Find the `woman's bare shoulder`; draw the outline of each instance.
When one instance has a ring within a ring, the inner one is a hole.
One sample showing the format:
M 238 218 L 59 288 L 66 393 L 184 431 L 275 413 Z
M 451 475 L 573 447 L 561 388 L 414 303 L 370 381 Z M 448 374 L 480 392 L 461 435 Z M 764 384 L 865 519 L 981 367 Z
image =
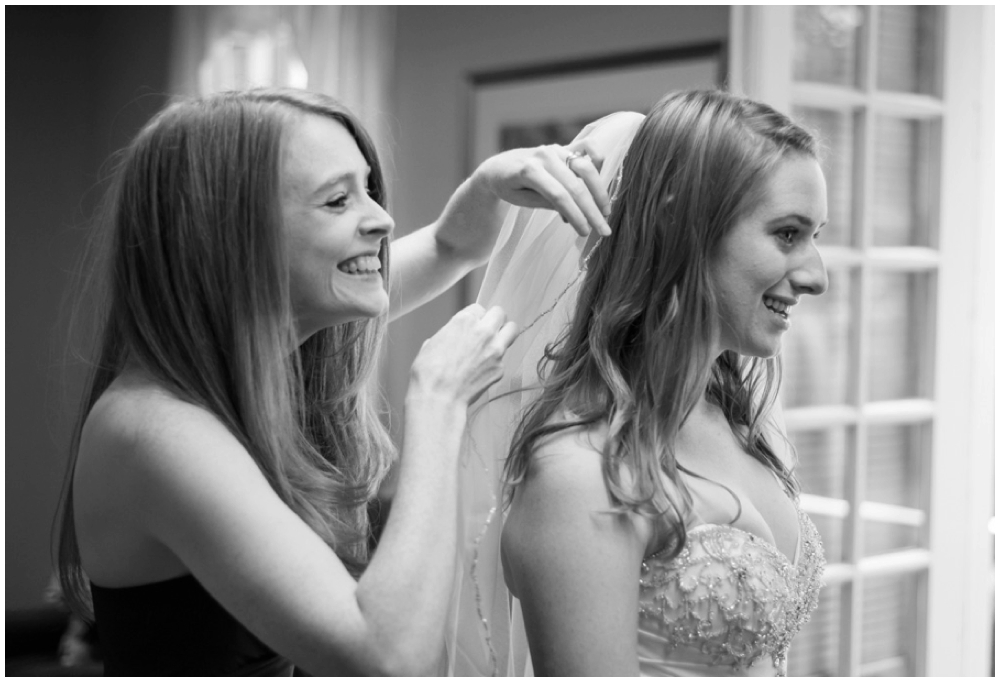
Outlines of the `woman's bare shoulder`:
M 106 507 L 108 491 L 113 491 L 122 504 L 147 506 L 154 503 L 150 497 L 173 488 L 180 489 L 193 477 L 201 477 L 213 469 L 218 476 L 253 465 L 244 447 L 217 417 L 207 409 L 195 404 L 161 381 L 141 372 L 126 372 L 112 383 L 91 409 L 81 434 L 74 475 L 75 495 L 80 502 L 89 499 L 95 507 Z
M 115 586 L 152 582 L 185 573 L 187 569 L 162 541 L 163 528 L 181 518 L 179 511 L 201 482 L 210 478 L 231 480 L 252 461 L 237 440 L 213 414 L 189 401 L 163 383 L 143 373 L 132 371 L 118 377 L 96 402 L 87 417 L 81 435 L 73 477 L 73 498 L 76 532 L 85 569 L 100 584 Z
M 118 377 L 99 398 L 87 416 L 81 436 L 81 453 L 102 452 L 111 455 L 125 451 L 137 454 L 152 451 L 169 450 L 171 444 L 181 445 L 191 440 L 209 439 L 214 441 L 234 439 L 219 419 L 208 410 L 187 399 L 167 384 L 142 371 L 127 371 Z

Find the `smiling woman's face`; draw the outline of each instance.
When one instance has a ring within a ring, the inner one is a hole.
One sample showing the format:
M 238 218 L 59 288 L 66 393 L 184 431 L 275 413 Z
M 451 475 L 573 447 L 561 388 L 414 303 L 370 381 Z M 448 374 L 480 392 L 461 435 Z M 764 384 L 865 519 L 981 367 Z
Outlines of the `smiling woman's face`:
M 388 299 L 377 255 L 394 226 L 391 216 L 368 194 L 369 166 L 357 143 L 345 127 L 335 120 L 317 115 L 307 114 L 292 119 L 283 141 L 281 179 L 281 203 L 288 248 L 291 297 L 300 342 L 321 329 L 350 321 L 378 316 L 388 308 Z
M 820 295 L 826 290 L 828 281 L 825 269 L 814 239 L 827 219 L 826 183 L 818 162 L 808 155 L 794 154 L 780 161 L 765 182 L 760 201 L 750 213 L 737 222 L 720 243 L 710 265 L 711 273 L 718 298 L 720 318 L 720 352 L 726 350 L 757 357 L 773 357 L 779 350 L 782 335 L 790 326 L 791 309 L 803 294 Z

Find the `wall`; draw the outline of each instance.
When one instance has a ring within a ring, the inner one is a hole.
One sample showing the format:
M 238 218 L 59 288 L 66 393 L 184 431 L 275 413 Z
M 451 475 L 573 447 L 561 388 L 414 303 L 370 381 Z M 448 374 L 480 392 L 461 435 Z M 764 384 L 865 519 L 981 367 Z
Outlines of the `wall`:
M 6 365 L 5 478 L 6 550 L 6 610 L 39 607 L 51 571 L 49 538 L 64 470 L 74 411 L 81 389 L 81 366 L 66 359 L 66 319 L 72 302 L 72 275 L 85 242 L 85 223 L 100 197 L 102 165 L 114 149 L 122 147 L 151 114 L 163 105 L 166 85 L 171 9 L 161 8 L 9 7 L 6 11 L 6 281 L 11 287 L 7 296 Z
M 395 152 L 390 168 L 391 192 L 398 237 L 435 219 L 452 192 L 466 175 L 466 80 L 471 74 L 621 53 L 728 40 L 729 6 L 700 6 L 652 6 L 623 8 L 594 6 L 510 7 L 399 7 L 398 13 L 396 57 Z M 407 384 L 409 367 L 423 340 L 439 329 L 460 306 L 461 294 L 457 286 L 436 301 L 390 325 L 390 337 L 383 378 L 393 411 L 393 433 L 399 439 L 400 411 Z

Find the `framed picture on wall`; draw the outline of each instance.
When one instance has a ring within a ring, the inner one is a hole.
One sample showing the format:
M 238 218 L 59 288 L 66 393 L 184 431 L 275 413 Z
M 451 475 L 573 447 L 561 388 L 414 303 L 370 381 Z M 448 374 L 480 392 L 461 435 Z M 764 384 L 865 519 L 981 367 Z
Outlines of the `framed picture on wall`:
M 577 61 L 542 65 L 473 75 L 470 79 L 470 116 L 467 170 L 468 174 L 489 156 L 509 149 L 547 144 L 567 144 L 589 123 L 615 111 L 633 111 L 644 113 L 665 94 L 674 90 L 699 87 L 708 88 L 722 86 L 726 77 L 726 62 L 723 44 L 716 42 L 686 47 L 622 54 Z M 475 302 L 486 268 L 481 268 L 467 276 L 465 290 L 466 303 Z

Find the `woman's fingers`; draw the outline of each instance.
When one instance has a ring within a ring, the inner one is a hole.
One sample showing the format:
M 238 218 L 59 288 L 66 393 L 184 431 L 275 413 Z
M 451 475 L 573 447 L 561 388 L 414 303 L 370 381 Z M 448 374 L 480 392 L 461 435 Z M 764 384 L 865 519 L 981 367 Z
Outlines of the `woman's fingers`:
M 606 189 L 600 179 L 598 168 L 602 162 L 601 157 L 592 158 L 589 142 L 577 141 L 573 149 L 556 145 L 550 145 L 528 149 L 511 150 L 492 157 L 482 164 L 478 170 L 487 180 L 488 185 L 498 198 L 520 206 L 556 210 L 582 237 L 594 230 L 605 236 L 611 233 L 605 217 L 610 203 Z
M 497 334 L 497 338 L 504 350 L 508 349 L 519 334 L 520 328 L 514 321 L 507 321 L 502 325 Z
M 598 172 L 603 168 L 604 156 L 594 143 L 594 141 L 581 134 L 578 138 L 566 146 L 569 151 L 587 155 Z
M 603 161 L 602 159 L 593 157 L 585 148 L 580 151 L 575 151 L 570 147 L 566 147 L 571 153 L 566 159 L 565 166 L 583 182 L 587 190 L 587 195 L 578 197 L 583 201 L 578 203 L 583 211 L 588 214 L 588 220 L 594 225 L 593 217 L 589 213 L 591 207 L 595 207 L 602 217 L 597 227 L 606 226 L 606 218 L 610 213 L 610 199 L 605 185 L 600 176 L 600 167 Z M 600 229 L 598 231 L 607 236 L 611 233 Z
M 565 221 L 571 224 L 581 236 L 588 236 L 593 229 L 606 236 L 611 233 L 604 212 L 609 204 L 607 192 L 591 159 L 584 154 L 573 152 L 564 147 L 550 146 L 536 150 L 540 163 L 526 165 L 524 176 L 530 188 L 539 194 L 548 205 L 560 213 Z
M 502 356 L 517 337 L 519 328 L 516 323 L 507 319 L 506 313 L 500 306 L 495 306 L 486 311 L 479 323 L 486 327 L 488 333 L 493 335 L 495 341 Z
M 471 317 L 474 320 L 480 320 L 487 312 L 484 307 L 477 303 L 472 303 L 461 310 L 453 316 L 453 319 L 463 316 Z
M 489 310 L 485 310 L 479 322 L 487 328 L 492 333 L 496 333 L 506 321 L 506 314 L 500 306 L 492 306 Z
M 571 168 L 587 185 L 602 214 L 606 218 L 610 213 L 610 199 L 605 184 L 599 175 L 604 163 L 604 158 L 600 151 L 596 149 L 591 140 L 584 138 L 576 141 L 565 147 L 572 152 L 582 156 L 571 162 Z
M 595 204 L 590 200 L 593 210 L 589 216 L 580 205 L 589 203 L 584 195 L 590 195 L 584 182 L 563 165 L 561 169 L 557 166 L 542 167 L 530 166 L 524 175 L 530 182 L 530 187 L 542 198 L 541 207 L 553 209 L 582 236 L 588 236 L 593 229 L 601 229 L 600 223 L 604 220 Z
M 509 320 L 501 307 L 493 307 L 487 310 L 475 303 L 461 310 L 436 334 L 425 342 L 411 370 L 411 385 L 423 391 L 441 392 L 470 404 L 491 385 L 501 378 L 503 373 L 502 358 L 517 335 L 518 326 Z
M 554 193 L 554 202 L 557 207 L 562 208 L 561 212 L 581 235 L 586 236 L 592 229 L 605 236 L 611 235 L 606 218 L 609 211 L 610 201 L 597 167 L 589 154 L 588 147 L 584 140 L 574 147 L 551 147 L 551 152 L 561 163 L 548 163 L 546 167 L 549 172 L 565 190 L 565 195 Z M 586 220 L 585 231 L 572 219 L 577 217 L 577 213 L 581 214 Z M 567 196 L 572 205 L 568 207 Z

